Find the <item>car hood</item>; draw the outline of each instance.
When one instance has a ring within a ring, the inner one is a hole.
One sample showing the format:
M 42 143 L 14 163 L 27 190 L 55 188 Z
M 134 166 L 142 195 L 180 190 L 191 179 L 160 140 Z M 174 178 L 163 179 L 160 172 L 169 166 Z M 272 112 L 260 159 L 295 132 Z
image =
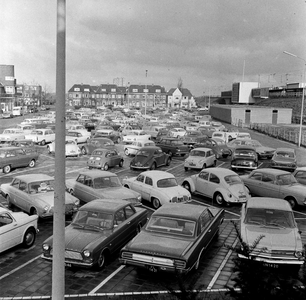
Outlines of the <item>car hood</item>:
M 146 231 L 143 231 L 135 237 L 130 243 L 126 245 L 125 249 L 130 251 L 135 252 L 156 256 L 164 256 L 168 257 L 169 256 L 178 258 L 182 256 L 186 249 L 188 249 L 194 240 L 189 238 L 187 239 L 180 238 L 173 236 L 154 233 L 153 234 Z
M 136 156 L 132 159 L 131 164 L 134 165 L 138 163 L 141 163 L 139 164 L 144 165 L 152 159 L 152 156 Z
M 256 239 L 258 239 L 262 234 L 263 238 L 259 242 L 256 248 L 259 249 L 266 247 L 269 250 L 273 249 L 274 250 L 281 250 L 285 249 L 289 250 L 289 249 L 294 251 L 302 249 L 301 239 L 298 233 L 296 228 L 289 228 L 273 227 L 253 225 L 246 225 L 242 234 L 242 238 L 246 241 L 248 245 L 252 245 Z
M 249 196 L 249 193 L 248 193 L 246 188 L 245 188 L 244 184 L 240 184 L 239 183 L 228 186 L 228 189 L 233 196 L 239 199 L 240 197 Z
M 278 157 L 274 157 L 272 160 L 278 163 L 293 163 L 297 160 L 294 158 L 293 158 L 287 157 L 289 158 L 284 157 L 280 158 Z
M 52 191 L 48 191 L 50 192 L 43 193 L 31 194 L 31 198 L 36 200 L 40 202 L 41 203 L 45 203 L 52 207 L 54 206 L 54 192 Z M 68 193 L 66 193 L 65 198 L 65 204 L 75 204 L 75 203 L 78 199 L 72 195 Z
M 189 192 L 184 188 L 183 187 L 178 185 L 178 186 L 164 188 L 160 188 L 159 191 L 164 195 L 170 198 L 177 196 L 177 197 L 181 197 L 185 195 L 190 196 Z
M 101 195 L 103 195 L 103 198 L 117 198 L 122 199 L 137 198 L 140 194 L 137 192 L 130 189 L 128 189 L 124 187 L 110 187 L 112 188 L 97 189 L 96 191 Z

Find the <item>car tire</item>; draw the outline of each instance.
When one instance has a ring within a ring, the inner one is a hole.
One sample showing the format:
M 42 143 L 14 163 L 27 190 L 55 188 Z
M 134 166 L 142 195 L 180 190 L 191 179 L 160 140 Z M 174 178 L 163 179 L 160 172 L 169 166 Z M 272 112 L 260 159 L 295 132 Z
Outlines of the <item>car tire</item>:
M 82 155 L 86 155 L 87 153 L 86 148 L 84 147 L 82 147 L 81 150 Z
M 28 166 L 31 168 L 35 167 L 35 163 L 36 164 L 34 159 L 32 160 L 31 160 Z
M 184 167 L 184 170 L 187 171 L 190 169 L 188 167 Z
M 48 154 L 51 154 L 50 147 L 48 144 L 47 149 Z
M 120 160 L 119 164 L 119 168 L 120 166 L 122 169 L 124 162 L 123 160 Z
M 182 183 L 182 187 L 183 187 L 191 193 L 191 189 L 190 184 L 186 181 Z
M 102 268 L 105 266 L 106 262 L 106 255 L 104 251 L 102 250 L 97 261 L 95 268 L 98 270 L 104 269 Z
M 106 162 L 103 169 L 106 171 L 109 169 L 109 166 Z
M 296 201 L 294 198 L 286 198 L 288 199 L 284 199 L 288 201 L 292 209 L 293 209 L 297 206 L 297 202 Z
M 166 166 L 170 166 L 171 162 L 171 158 L 169 158 L 171 157 L 167 158 L 166 162 Z
M 206 169 L 207 165 L 206 167 L 206 163 L 204 163 L 202 167 L 202 169 Z
M 161 205 L 159 199 L 156 198 L 152 198 L 152 205 L 154 209 L 158 209 Z
M 214 197 L 214 199 L 219 206 L 223 206 L 225 202 L 223 197 L 221 193 L 218 192 Z
M 124 151 L 125 155 L 128 156 L 129 156 L 129 150 L 126 148 Z
M 11 169 L 11 166 L 9 165 L 7 165 L 3 167 L 3 173 L 7 174 L 10 173 Z
M 34 228 L 29 228 L 25 233 L 23 239 L 23 245 L 25 248 L 29 248 L 32 247 L 35 241 L 36 237 L 36 232 Z
M 74 195 L 74 190 L 72 189 L 70 189 L 68 190 L 69 194 Z
M 156 164 L 154 161 L 150 167 L 150 170 L 155 170 L 156 168 Z
M 40 143 L 41 146 L 44 146 L 46 143 L 45 139 L 44 141 L 43 139 Z
M 124 187 L 129 189 L 129 187 L 126 183 L 124 186 Z
M 34 207 L 33 206 L 30 210 L 30 215 L 38 215 L 37 209 Z

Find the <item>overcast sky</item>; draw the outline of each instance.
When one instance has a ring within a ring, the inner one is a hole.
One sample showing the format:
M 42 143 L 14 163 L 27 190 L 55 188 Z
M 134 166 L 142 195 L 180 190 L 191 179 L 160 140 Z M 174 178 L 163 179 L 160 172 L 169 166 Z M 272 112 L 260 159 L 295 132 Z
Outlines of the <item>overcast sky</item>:
M 163 86 L 168 90 L 175 87 L 181 77 L 184 88 L 188 88 L 194 96 L 208 95 L 209 91 L 213 94 L 231 88 L 233 82 L 242 81 L 259 81 L 262 87 L 283 85 L 287 82 L 302 82 L 303 61 L 282 53 L 285 50 L 306 59 L 306 0 L 123 0 L 66 0 L 66 88 L 67 92 L 75 83 L 95 85 L 106 83 L 113 83 L 114 78 L 121 78 L 124 84 L 155 84 Z M 56 18 L 57 0 L 1 0 L 0 35 L 0 64 L 14 65 L 17 83 L 38 84 L 50 91 L 55 91 L 56 73 Z

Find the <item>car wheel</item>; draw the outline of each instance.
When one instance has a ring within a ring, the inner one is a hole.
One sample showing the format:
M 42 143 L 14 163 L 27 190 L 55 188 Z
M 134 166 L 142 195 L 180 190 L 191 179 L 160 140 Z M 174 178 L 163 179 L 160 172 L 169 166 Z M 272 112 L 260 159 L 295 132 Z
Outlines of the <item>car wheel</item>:
M 103 250 L 102 250 L 97 261 L 96 267 L 99 271 L 100 270 L 105 266 L 106 260 L 106 256 Z
M 7 174 L 8 173 L 11 171 L 11 166 L 9 165 L 5 166 L 3 168 L 3 173 Z
M 82 147 L 81 150 L 82 155 L 86 155 L 87 153 L 86 148 L 84 147 Z
M 50 147 L 48 144 L 47 149 L 48 154 L 51 154 Z
M 190 169 L 188 167 L 184 167 L 184 170 L 187 171 Z
M 223 206 L 224 204 L 224 199 L 221 193 L 217 193 L 215 196 L 215 200 L 218 205 Z
M 159 199 L 155 198 L 152 199 L 152 204 L 155 210 L 156 209 L 157 209 L 161 206 L 160 203 Z
M 73 189 L 69 189 L 69 191 L 68 192 L 72 195 L 74 195 L 74 190 Z
M 156 164 L 154 161 L 150 167 L 150 170 L 155 170 L 156 168 Z
M 119 167 L 123 167 L 124 161 L 122 160 L 120 160 L 119 165 Z
M 185 181 L 186 182 L 183 182 L 182 186 L 191 193 L 191 188 L 189 183 Z
M 45 142 L 47 141 L 43 140 L 40 142 L 41 146 L 43 146 L 47 143 Z
M 287 198 L 289 199 L 284 199 L 288 201 L 292 209 L 294 209 L 295 208 L 297 204 L 295 199 L 293 198 Z
M 129 189 L 129 187 L 126 183 L 124 186 L 124 187 Z
M 105 162 L 104 169 L 106 172 L 109 168 L 108 164 L 106 163 Z
M 33 206 L 30 210 L 30 215 L 38 215 L 37 209 L 34 207 Z
M 202 169 L 205 169 L 206 167 L 206 163 L 204 163 L 202 167 Z
M 124 151 L 125 155 L 128 156 L 129 156 L 129 150 L 126 148 Z
M 166 161 L 166 166 L 170 166 L 171 162 L 171 159 L 169 157 Z
M 36 232 L 34 228 L 29 228 L 26 232 L 23 239 L 23 245 L 25 248 L 29 248 L 34 244 L 36 237 Z
M 29 164 L 29 167 L 32 168 L 35 166 L 35 160 L 31 160 Z

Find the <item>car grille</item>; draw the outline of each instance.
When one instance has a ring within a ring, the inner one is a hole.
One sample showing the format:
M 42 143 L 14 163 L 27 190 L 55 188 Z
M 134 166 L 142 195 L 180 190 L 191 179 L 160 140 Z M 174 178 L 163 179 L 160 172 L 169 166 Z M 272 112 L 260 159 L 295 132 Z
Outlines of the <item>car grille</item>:
M 262 258 L 271 259 L 289 259 L 296 260 L 295 253 L 294 251 L 286 250 L 274 250 L 270 251 L 266 250 L 267 251 L 260 249 L 255 249 L 251 252 L 251 256 L 257 256 Z
M 171 202 L 176 203 L 185 202 L 189 200 L 187 195 L 183 195 L 185 196 L 175 197 L 174 196 L 171 200 Z
M 81 254 L 81 253 L 73 251 L 67 250 L 65 250 L 65 259 L 79 260 L 83 260 L 83 258 Z M 51 249 L 50 254 L 52 257 L 53 255 L 53 249 Z

